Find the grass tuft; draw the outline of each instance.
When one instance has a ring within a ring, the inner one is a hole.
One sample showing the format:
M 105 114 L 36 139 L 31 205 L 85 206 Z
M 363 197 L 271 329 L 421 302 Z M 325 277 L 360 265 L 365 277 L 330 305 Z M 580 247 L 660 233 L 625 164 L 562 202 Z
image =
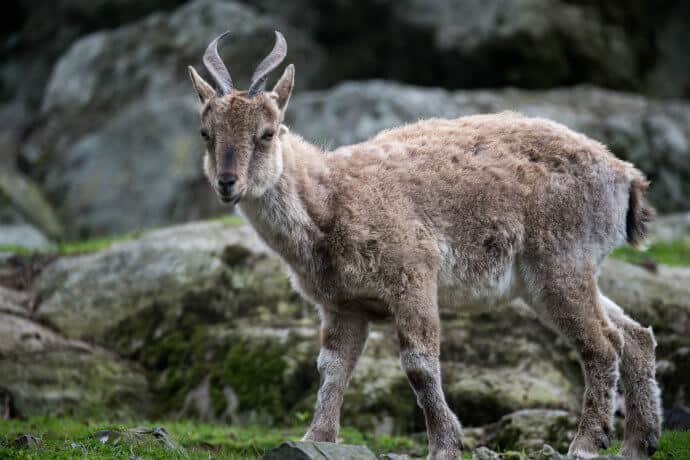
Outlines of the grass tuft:
M 649 265 L 651 263 L 662 265 L 677 266 L 690 266 L 690 242 L 681 240 L 675 241 L 656 241 L 650 244 L 648 249 L 641 251 L 628 246 L 618 248 L 612 252 L 611 257 L 640 265 Z

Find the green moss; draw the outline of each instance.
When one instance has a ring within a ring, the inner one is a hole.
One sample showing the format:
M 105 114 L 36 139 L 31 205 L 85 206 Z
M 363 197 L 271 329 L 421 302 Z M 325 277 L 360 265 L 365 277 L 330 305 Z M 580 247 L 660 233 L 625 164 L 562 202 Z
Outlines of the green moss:
M 690 266 L 690 242 L 682 240 L 676 241 L 658 241 L 654 242 L 644 251 L 637 250 L 629 246 L 625 246 L 618 248 L 612 252 L 611 257 L 633 263 L 638 264 L 647 264 L 651 263 L 675 266 Z
M 108 248 L 114 243 L 128 241 L 136 237 L 138 234 L 131 233 L 129 234 L 112 236 L 73 242 L 59 242 L 48 249 L 39 251 L 21 246 L 17 245 L 0 245 L 0 252 L 9 252 L 24 256 L 31 255 L 35 253 L 45 253 L 61 255 L 75 255 L 96 252 Z
M 213 220 L 219 221 L 230 227 L 237 227 L 242 225 L 246 223 L 243 217 L 236 215 L 225 215 Z
M 216 368 L 212 371 L 212 385 L 221 388 L 227 385 L 231 387 L 237 395 L 240 402 L 240 411 L 255 410 L 264 410 L 271 414 L 280 414 L 284 408 L 282 403 L 281 390 L 283 386 L 283 374 L 286 368 L 286 363 L 284 359 L 285 348 L 274 342 L 268 342 L 241 340 L 233 345 L 227 353 L 220 369 Z

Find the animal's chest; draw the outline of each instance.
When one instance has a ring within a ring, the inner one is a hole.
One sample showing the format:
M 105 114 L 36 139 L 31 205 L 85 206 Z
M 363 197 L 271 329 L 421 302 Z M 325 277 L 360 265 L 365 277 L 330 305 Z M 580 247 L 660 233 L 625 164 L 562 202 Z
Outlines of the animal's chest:
M 343 312 L 364 314 L 375 320 L 384 319 L 390 316 L 391 312 L 388 306 L 380 298 L 372 278 L 367 276 L 345 272 L 337 272 L 326 270 L 315 273 L 303 271 L 291 266 L 288 271 L 294 289 L 306 299 L 314 304 L 319 305 L 324 309 Z

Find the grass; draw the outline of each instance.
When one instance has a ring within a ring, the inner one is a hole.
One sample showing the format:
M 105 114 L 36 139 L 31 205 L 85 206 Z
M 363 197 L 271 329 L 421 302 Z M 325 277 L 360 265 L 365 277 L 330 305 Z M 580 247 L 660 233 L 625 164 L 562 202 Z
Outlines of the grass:
M 0 420 L 0 459 L 47 459 L 51 460 L 112 458 L 123 459 L 134 457 L 149 459 L 260 459 L 265 452 L 287 440 L 299 440 L 306 430 L 303 426 L 281 428 L 253 427 L 242 427 L 182 420 L 150 422 L 131 422 L 120 424 L 92 421 L 79 421 L 67 418 L 32 417 L 26 420 Z M 346 444 L 365 444 L 377 454 L 388 452 L 408 453 L 421 456 L 426 454 L 426 449 L 418 442 L 408 437 L 384 436 L 369 436 L 347 427 L 340 434 Z M 111 443 L 101 443 L 94 435 L 97 431 L 104 430 L 122 431 L 141 426 L 162 426 L 169 432 L 178 449 L 166 447 L 152 437 L 142 440 Z M 14 446 L 15 439 L 21 434 L 31 434 L 40 439 L 40 446 L 28 448 Z
M 652 262 L 656 264 L 674 266 L 690 266 L 690 242 L 682 240 L 676 241 L 657 241 L 650 244 L 647 250 L 643 251 L 637 250 L 629 246 L 620 247 L 613 251 L 611 257 L 636 264 L 648 264 Z
M 120 424 L 88 420 L 84 421 L 67 418 L 33 417 L 24 420 L 0 420 L 0 459 L 39 459 L 56 460 L 79 459 L 128 459 L 132 457 L 146 459 L 216 459 L 221 460 L 260 459 L 265 452 L 287 440 L 299 440 L 306 428 L 300 425 L 283 428 L 272 428 L 257 426 L 242 427 L 185 420 L 146 422 L 129 422 Z M 418 457 L 426 456 L 425 436 L 377 436 L 364 434 L 352 428 L 343 428 L 340 434 L 344 443 L 366 445 L 376 454 L 393 452 Z M 101 443 L 93 434 L 101 430 L 112 430 L 120 432 L 142 426 L 148 427 L 163 426 L 170 434 L 170 438 L 177 447 L 165 446 L 150 436 L 143 439 Z M 690 459 L 690 431 L 665 431 L 659 442 L 659 448 L 651 460 Z M 22 434 L 31 434 L 40 439 L 40 446 L 27 448 L 14 446 L 15 439 Z M 617 453 L 620 447 L 619 441 L 601 454 Z M 471 454 L 467 451 L 462 458 L 470 458 Z
M 664 431 L 659 441 L 658 450 L 651 458 L 651 460 L 673 460 L 690 459 L 690 431 Z M 603 454 L 614 454 L 618 452 L 620 448 L 620 441 L 612 443 L 610 448 L 601 452 Z

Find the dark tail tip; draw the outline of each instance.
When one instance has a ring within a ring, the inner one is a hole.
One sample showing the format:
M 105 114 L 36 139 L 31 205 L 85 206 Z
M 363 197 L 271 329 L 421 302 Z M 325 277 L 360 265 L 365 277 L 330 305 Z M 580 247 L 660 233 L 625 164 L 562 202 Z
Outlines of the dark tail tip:
M 655 210 L 645 206 L 643 196 L 650 183 L 642 178 L 634 178 L 631 184 L 629 194 L 629 204 L 626 217 L 626 230 L 627 242 L 633 247 L 638 248 L 647 236 L 647 224 L 651 222 L 655 219 Z

